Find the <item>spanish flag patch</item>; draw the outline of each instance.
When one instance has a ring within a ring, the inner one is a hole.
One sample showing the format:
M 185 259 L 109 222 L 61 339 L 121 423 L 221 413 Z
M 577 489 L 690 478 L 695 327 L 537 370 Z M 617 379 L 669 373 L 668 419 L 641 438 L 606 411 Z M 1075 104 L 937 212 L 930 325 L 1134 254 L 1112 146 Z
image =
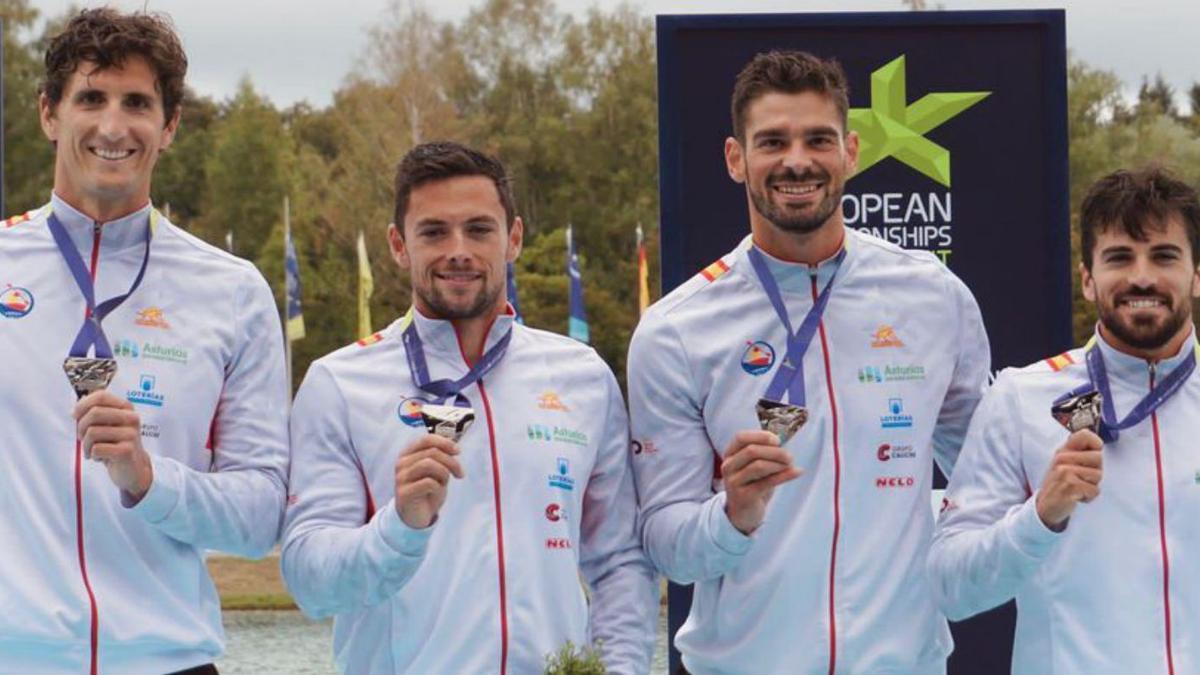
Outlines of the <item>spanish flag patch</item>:
M 2 228 L 7 229 L 30 220 L 32 212 L 27 212 L 20 215 L 14 216 L 3 221 Z
M 1047 359 L 1045 361 L 1052 371 L 1057 372 L 1070 365 L 1076 363 L 1067 351 L 1061 354 Z
M 730 270 L 729 266 L 722 260 L 718 260 L 701 271 L 700 273 L 707 281 L 711 282 L 722 276 Z
M 361 347 L 368 346 L 377 343 L 382 340 L 383 337 L 382 332 L 377 332 L 367 337 L 359 340 L 355 343 Z

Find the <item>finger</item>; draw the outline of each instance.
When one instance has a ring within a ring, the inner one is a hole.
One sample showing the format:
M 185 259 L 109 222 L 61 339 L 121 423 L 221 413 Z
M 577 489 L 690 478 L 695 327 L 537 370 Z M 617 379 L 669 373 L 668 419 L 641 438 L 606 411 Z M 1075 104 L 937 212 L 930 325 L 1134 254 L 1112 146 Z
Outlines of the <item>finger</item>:
M 397 464 L 397 471 L 404 470 L 418 463 L 428 460 L 436 461 L 443 465 L 457 478 L 463 478 L 465 473 L 457 459 L 447 454 L 442 449 L 432 448 L 418 451 L 412 454 L 402 455 Z
M 1088 467 L 1076 467 L 1073 472 L 1074 476 L 1080 480 L 1091 485 L 1099 485 L 1103 477 L 1103 473 L 1100 469 L 1096 469 Z
M 98 443 L 127 443 L 132 441 L 135 436 L 135 431 L 127 427 L 117 427 L 93 426 L 88 429 L 81 440 L 88 446 L 93 446 Z
M 405 486 L 403 493 L 413 497 L 438 496 L 444 496 L 446 489 L 445 485 L 432 478 L 425 478 L 409 485 Z
M 768 477 L 788 470 L 792 465 L 768 460 L 756 460 L 731 476 L 729 483 L 736 486 L 742 486 L 754 483 Z
M 107 463 L 113 461 L 122 461 L 128 458 L 132 452 L 132 448 L 128 443 L 112 442 L 93 443 L 90 447 L 90 459 Z
M 1086 450 L 1100 450 L 1103 446 L 1103 441 L 1096 433 L 1088 429 L 1082 429 L 1071 434 L 1063 447 L 1079 451 Z
M 1103 452 L 1099 450 L 1085 450 L 1075 451 L 1067 450 L 1057 455 L 1054 459 L 1055 463 L 1060 466 L 1072 466 L 1097 468 L 1102 468 L 1103 462 Z
M 419 452 L 426 449 L 438 449 L 448 454 L 458 454 L 460 451 L 456 443 L 448 438 L 432 434 L 426 434 L 416 439 L 402 450 L 401 456 L 412 454 Z
M 744 430 L 736 434 L 727 447 L 724 456 L 728 457 L 736 455 L 741 452 L 746 448 L 753 445 L 766 446 L 779 446 L 779 441 L 777 436 L 773 433 L 762 430 Z
M 451 476 L 450 471 L 442 464 L 433 460 L 425 460 L 407 469 L 402 476 L 402 484 L 413 484 L 427 478 L 432 478 L 436 480 L 441 484 L 447 484 Z
M 133 410 L 132 404 L 126 400 L 106 390 L 99 390 L 91 393 L 76 402 L 73 411 L 73 417 L 77 420 L 81 418 L 87 411 L 95 407 L 104 407 Z
M 1074 486 L 1074 495 L 1077 500 L 1083 503 L 1089 503 L 1101 494 L 1098 486 L 1081 481 L 1078 481 Z
M 804 474 L 804 470 L 796 467 L 790 467 L 785 470 L 778 472 L 762 479 L 756 482 L 768 488 L 773 488 L 779 485 L 796 479 Z
M 96 406 L 89 409 L 77 422 L 77 432 L 81 438 L 88 428 L 98 426 L 119 427 L 140 428 L 140 418 L 136 412 L 109 407 Z
M 722 475 L 736 473 L 744 467 L 757 460 L 765 460 L 790 465 L 792 461 L 791 453 L 778 445 L 766 446 L 756 444 L 747 446 L 735 455 L 726 457 L 721 463 Z

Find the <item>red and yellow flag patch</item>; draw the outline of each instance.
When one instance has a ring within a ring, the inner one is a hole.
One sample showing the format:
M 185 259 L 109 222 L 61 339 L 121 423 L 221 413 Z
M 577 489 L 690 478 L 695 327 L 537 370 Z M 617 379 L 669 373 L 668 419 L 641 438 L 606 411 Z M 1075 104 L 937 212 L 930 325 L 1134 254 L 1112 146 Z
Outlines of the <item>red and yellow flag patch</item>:
M 718 260 L 701 271 L 700 273 L 707 281 L 711 282 L 722 276 L 730 270 L 729 266 L 722 260 Z
M 1075 363 L 1073 359 L 1067 351 L 1063 353 L 1045 360 L 1052 371 L 1057 372 Z

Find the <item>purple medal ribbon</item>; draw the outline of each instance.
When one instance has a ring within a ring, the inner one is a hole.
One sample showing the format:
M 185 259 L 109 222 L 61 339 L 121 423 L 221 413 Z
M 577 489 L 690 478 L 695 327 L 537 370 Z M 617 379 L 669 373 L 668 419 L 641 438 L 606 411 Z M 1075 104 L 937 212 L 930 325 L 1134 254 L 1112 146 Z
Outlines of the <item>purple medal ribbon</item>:
M 101 326 L 103 319 L 120 305 L 138 288 L 144 277 L 148 265 L 151 237 L 149 226 L 146 230 L 145 250 L 140 268 L 131 286 L 127 292 L 104 301 L 97 306 L 95 302 L 95 291 L 91 276 L 79 252 L 74 245 L 64 227 L 52 212 L 46 221 L 59 250 L 84 298 L 89 312 L 74 341 L 69 356 L 86 357 L 90 348 L 95 347 L 95 358 L 113 359 L 113 352 Z
M 435 404 L 444 405 L 447 399 L 454 396 L 454 406 L 459 407 L 470 407 L 469 400 L 461 392 L 482 378 L 497 365 L 505 353 L 511 339 L 512 332 L 511 328 L 500 337 L 496 344 L 482 355 L 463 377 L 457 380 L 443 379 L 431 381 L 423 349 L 423 344 L 416 327 L 416 321 L 411 319 L 402 336 L 411 375 L 418 388 L 436 398 Z
M 784 390 L 788 392 L 788 403 L 804 408 L 806 404 L 803 370 L 803 358 L 818 328 L 838 271 L 846 253 L 845 248 L 833 259 L 834 271 L 825 287 L 820 293 L 802 322 L 798 331 L 794 333 L 778 285 L 767 266 L 762 254 L 756 247 L 750 246 L 748 256 L 757 276 L 788 335 L 787 350 L 780 366 L 769 385 L 764 398 L 782 403 Z
M 1089 378 L 1089 382 L 1083 384 L 1055 400 L 1055 405 L 1069 398 L 1094 391 L 1099 391 L 1102 399 L 1101 423 L 1099 434 L 1104 443 L 1112 443 L 1118 440 L 1120 431 L 1137 425 L 1146 419 L 1177 392 L 1196 368 L 1196 349 L 1192 348 L 1183 362 L 1163 379 L 1159 386 L 1154 388 L 1134 406 L 1124 419 L 1117 420 L 1105 364 L 1100 348 L 1094 344 L 1085 354 Z

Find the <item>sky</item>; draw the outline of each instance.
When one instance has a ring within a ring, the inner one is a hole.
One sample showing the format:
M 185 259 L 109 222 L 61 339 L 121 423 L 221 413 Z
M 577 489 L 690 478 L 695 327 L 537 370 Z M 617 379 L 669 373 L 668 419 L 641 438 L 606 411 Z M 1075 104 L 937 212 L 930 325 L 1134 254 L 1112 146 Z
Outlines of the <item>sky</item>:
M 32 0 L 42 16 L 59 16 L 70 6 L 112 5 L 127 10 L 145 7 L 171 15 L 189 53 L 189 84 L 198 92 L 221 101 L 232 96 L 240 79 L 249 75 L 256 88 L 279 107 L 305 100 L 317 108 L 327 106 L 365 48 L 369 27 L 385 18 L 390 0 L 311 0 L 301 3 L 288 0 Z M 1200 0 L 1023 0 L 940 0 L 946 10 L 1066 8 L 1068 49 L 1088 64 L 1115 72 L 1131 93 L 1145 77 L 1161 73 L 1181 97 L 1191 83 L 1200 81 Z M 647 14 L 849 11 L 894 11 L 904 9 L 899 0 L 634 0 L 631 4 Z M 424 3 L 436 18 L 457 22 L 483 0 L 438 0 Z M 615 6 L 615 0 L 556 0 L 561 10 L 582 16 L 592 5 L 605 9 Z

